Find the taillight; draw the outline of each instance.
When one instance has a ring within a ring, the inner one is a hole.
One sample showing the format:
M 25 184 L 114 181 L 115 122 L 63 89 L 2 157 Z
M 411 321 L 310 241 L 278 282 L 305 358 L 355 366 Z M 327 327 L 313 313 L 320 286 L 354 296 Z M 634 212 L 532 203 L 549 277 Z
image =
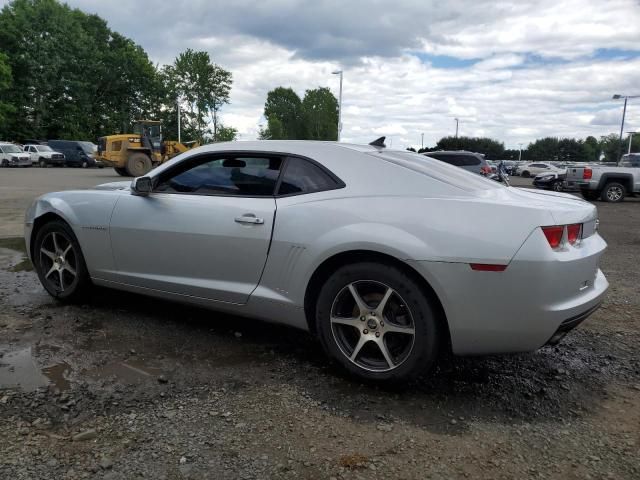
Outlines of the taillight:
M 565 229 L 566 227 L 567 234 L 566 241 L 571 245 L 575 245 L 580 240 L 582 232 L 582 224 L 570 224 L 572 225 L 546 226 L 541 227 L 542 230 L 548 242 L 552 249 L 556 249 L 561 246 Z
M 481 168 L 481 173 L 484 175 L 490 174 L 492 172 L 491 167 L 487 165 L 483 165 Z
M 541 227 L 544 234 L 551 248 L 555 249 L 559 247 L 561 243 L 564 231 L 564 226 L 545 226 Z
M 567 226 L 567 240 L 571 245 L 575 245 L 578 240 L 580 239 L 582 227 L 582 224 L 573 224 Z
M 583 179 L 587 180 L 592 178 L 592 169 L 587 167 L 585 167 L 583 171 Z

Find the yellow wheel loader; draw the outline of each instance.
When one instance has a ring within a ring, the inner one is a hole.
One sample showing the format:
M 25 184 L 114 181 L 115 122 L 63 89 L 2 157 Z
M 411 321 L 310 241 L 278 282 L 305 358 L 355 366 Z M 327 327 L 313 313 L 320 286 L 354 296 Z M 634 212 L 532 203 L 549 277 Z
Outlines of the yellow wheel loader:
M 117 173 L 123 176 L 143 176 L 156 166 L 192 148 L 199 146 L 198 142 L 188 142 L 182 143 L 175 141 L 163 140 L 161 122 L 150 120 L 140 120 L 136 125 L 133 134 L 122 134 L 105 136 L 98 139 L 98 158 L 104 165 L 113 167 Z

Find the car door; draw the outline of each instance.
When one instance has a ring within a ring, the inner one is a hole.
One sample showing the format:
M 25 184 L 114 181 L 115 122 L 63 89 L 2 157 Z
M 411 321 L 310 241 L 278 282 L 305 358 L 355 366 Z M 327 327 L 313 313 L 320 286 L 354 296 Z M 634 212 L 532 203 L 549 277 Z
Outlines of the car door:
M 276 156 L 207 154 L 187 159 L 172 169 L 153 178 L 154 188 L 149 196 L 124 195 L 118 200 L 109 225 L 116 272 L 115 280 L 123 283 L 156 290 L 238 304 L 245 303 L 258 284 L 267 258 L 276 210 L 275 189 L 283 159 Z
M 24 151 L 29 154 L 30 159 L 32 164 L 36 163 L 37 161 L 37 157 L 36 159 L 31 145 L 28 145 L 24 147 Z

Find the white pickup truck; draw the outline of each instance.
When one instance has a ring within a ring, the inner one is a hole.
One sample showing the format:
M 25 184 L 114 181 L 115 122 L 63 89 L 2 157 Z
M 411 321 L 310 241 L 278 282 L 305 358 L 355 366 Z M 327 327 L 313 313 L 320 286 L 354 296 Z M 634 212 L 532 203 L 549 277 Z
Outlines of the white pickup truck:
M 622 202 L 626 196 L 633 196 L 640 193 L 640 153 L 632 153 L 623 156 L 618 166 L 592 165 L 581 167 L 568 167 L 566 181 L 567 187 L 579 189 L 583 197 L 588 200 L 595 200 L 599 198 L 606 202 Z

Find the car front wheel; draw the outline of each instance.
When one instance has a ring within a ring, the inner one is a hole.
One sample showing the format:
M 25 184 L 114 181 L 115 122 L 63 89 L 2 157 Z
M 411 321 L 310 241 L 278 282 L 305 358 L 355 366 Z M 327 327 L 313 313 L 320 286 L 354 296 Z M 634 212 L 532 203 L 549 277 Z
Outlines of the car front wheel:
M 530 176 L 530 172 L 525 170 L 525 171 L 522 172 L 521 176 L 525 178 L 529 178 Z
M 65 223 L 61 221 L 51 221 L 43 226 L 36 235 L 33 252 L 33 261 L 41 283 L 51 296 L 64 301 L 79 301 L 91 283 L 80 246 L 71 228 Z
M 332 274 L 321 289 L 316 308 L 317 329 L 322 344 L 328 355 L 350 373 L 363 380 L 395 383 L 407 381 L 428 370 L 437 357 L 439 342 L 438 324 L 431 303 L 418 283 L 401 269 L 391 265 L 367 262 L 344 266 Z

